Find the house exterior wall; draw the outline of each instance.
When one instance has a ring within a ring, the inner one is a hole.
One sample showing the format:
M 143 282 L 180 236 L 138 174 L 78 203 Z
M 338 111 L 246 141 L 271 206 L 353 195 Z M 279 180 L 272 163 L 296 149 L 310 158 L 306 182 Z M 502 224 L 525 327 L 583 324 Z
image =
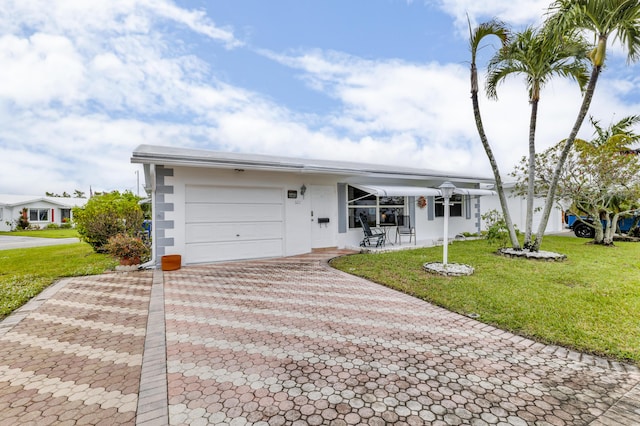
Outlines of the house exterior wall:
M 347 197 L 348 177 L 336 175 L 311 174 L 271 171 L 243 170 L 157 165 L 155 171 L 154 228 L 155 261 L 160 264 L 161 256 L 169 254 L 181 254 L 185 264 L 196 263 L 189 258 L 188 233 L 187 190 L 194 187 L 254 188 L 277 189 L 282 193 L 283 220 L 282 225 L 282 256 L 288 256 L 306 253 L 321 247 L 357 248 L 363 237 L 362 228 L 349 228 L 347 221 Z M 420 244 L 436 244 L 443 239 L 443 218 L 434 216 L 433 196 L 424 208 L 417 207 L 415 197 L 407 197 L 406 212 L 412 216 L 412 224 L 416 229 L 416 238 Z M 449 238 L 463 232 L 478 232 L 479 197 L 471 197 L 465 200 L 462 217 L 451 217 L 449 224 Z M 393 242 L 395 238 L 395 228 L 390 228 L 389 239 Z M 297 191 L 297 198 L 288 198 L 288 191 Z M 329 223 L 318 223 L 319 216 L 329 219 Z M 318 192 L 323 194 L 322 205 L 318 205 Z M 307 190 L 304 196 L 300 194 L 303 184 Z
M 190 263 L 187 253 L 187 216 L 185 195 L 188 186 L 218 186 L 234 188 L 278 189 L 282 192 L 283 210 L 283 240 L 282 255 L 287 256 L 311 252 L 313 243 L 311 236 L 313 226 L 319 226 L 311 215 L 312 187 L 317 186 L 332 189 L 330 222 L 324 226 L 332 235 L 333 247 L 339 245 L 339 239 L 336 235 L 338 218 L 337 209 L 337 182 L 335 178 L 321 175 L 304 175 L 293 173 L 282 173 L 246 170 L 240 171 L 229 169 L 216 169 L 185 167 L 170 167 L 156 166 L 156 192 L 154 206 L 154 242 L 156 249 L 156 262 L 160 262 L 161 256 L 168 254 L 182 254 L 185 263 Z M 297 191 L 297 198 L 288 198 L 288 191 Z M 300 189 L 304 185 L 308 188 L 304 197 L 300 193 Z
M 526 199 L 522 197 L 514 195 L 511 189 L 507 189 L 506 191 L 509 210 L 512 220 L 519 231 L 524 232 L 526 223 Z M 551 212 L 545 233 L 553 233 L 560 232 L 565 228 L 562 219 L 562 210 L 558 207 L 554 207 Z M 491 196 L 483 197 L 481 207 L 481 214 L 483 215 L 492 210 L 496 210 L 502 214 L 502 211 L 498 196 Z M 534 201 L 534 208 L 533 227 L 533 233 L 537 232 L 542 213 L 541 210 L 544 206 L 544 199 L 536 198 Z M 486 230 L 487 226 L 485 221 L 481 219 L 481 229 Z
M 46 209 L 48 212 L 48 218 L 44 221 L 34 220 L 29 220 L 30 225 L 37 226 L 41 228 L 45 228 L 51 224 L 62 225 L 62 209 L 73 209 L 71 207 L 62 206 L 42 200 L 40 201 L 29 202 L 17 205 L 8 205 L 0 206 L 0 231 L 10 231 L 15 228 L 15 221 L 21 216 L 23 208 L 27 208 L 28 210 L 37 209 Z

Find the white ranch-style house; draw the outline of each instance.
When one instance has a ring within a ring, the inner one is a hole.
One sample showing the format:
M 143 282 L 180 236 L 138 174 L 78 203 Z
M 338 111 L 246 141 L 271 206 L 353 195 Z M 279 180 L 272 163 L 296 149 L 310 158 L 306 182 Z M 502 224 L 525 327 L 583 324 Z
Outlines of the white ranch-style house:
M 425 246 L 437 244 L 443 240 L 443 200 L 437 187 L 447 180 L 457 187 L 450 204 L 449 238 L 464 232 L 475 233 L 480 232 L 483 198 L 496 198 L 494 192 L 484 188 L 494 181 L 490 178 L 439 172 L 423 169 L 345 162 L 208 151 L 149 145 L 139 145 L 132 154 L 131 162 L 144 165 L 145 185 L 151 197 L 153 224 L 152 234 L 153 248 L 152 258 L 158 263 L 163 255 L 180 254 L 183 264 L 188 264 L 297 255 L 328 247 L 358 248 L 364 236 L 358 217 L 363 214 L 370 226 L 386 229 L 388 244 L 397 243 L 395 232 L 396 217 L 402 216 L 415 231 L 415 239 L 410 244 Z M 403 238 L 402 244 L 408 244 L 410 240 Z
M 87 203 L 87 198 L 50 197 L 44 196 L 0 194 L 0 231 L 9 231 L 15 228 L 15 222 L 20 216 L 25 215 L 30 224 L 35 227 L 44 228 L 51 224 L 61 225 L 64 223 L 71 222 L 73 214 L 72 211 L 73 207 L 80 207 Z

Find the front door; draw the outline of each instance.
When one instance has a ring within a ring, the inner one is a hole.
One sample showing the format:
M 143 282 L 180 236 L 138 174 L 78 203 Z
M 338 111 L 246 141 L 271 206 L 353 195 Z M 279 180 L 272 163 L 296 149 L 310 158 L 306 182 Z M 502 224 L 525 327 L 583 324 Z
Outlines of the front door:
M 311 196 L 311 228 L 312 248 L 336 247 L 336 225 L 337 197 L 336 188 L 332 186 L 318 185 L 310 185 L 309 192 Z

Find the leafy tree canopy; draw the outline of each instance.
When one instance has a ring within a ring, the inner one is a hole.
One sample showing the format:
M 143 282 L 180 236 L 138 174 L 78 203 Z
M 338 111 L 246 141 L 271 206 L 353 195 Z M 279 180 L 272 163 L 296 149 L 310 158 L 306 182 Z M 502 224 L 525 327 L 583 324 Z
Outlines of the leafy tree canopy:
M 77 230 L 82 240 L 88 243 L 98 252 L 102 252 L 110 237 L 120 234 L 135 236 L 141 231 L 144 218 L 144 213 L 138 202 L 141 199 L 129 191 L 124 192 L 114 191 L 109 193 L 103 193 L 90 198 L 85 206 L 73 208 L 73 215 Z
M 595 243 L 612 244 L 618 218 L 622 216 L 633 214 L 640 208 L 640 159 L 638 155 L 629 153 L 628 141 L 637 140 L 636 136 L 630 133 L 623 137 L 621 123 L 630 122 L 628 117 L 604 130 L 595 124 L 596 130 L 594 138 L 590 141 L 578 139 L 567 157 L 557 189 L 555 201 L 571 205 L 570 210 L 578 216 L 588 215 L 596 220 L 588 225 L 595 229 Z M 535 192 L 541 196 L 547 192 L 551 183 L 550 178 L 557 165 L 565 140 L 536 156 Z M 523 159 L 512 175 L 518 178 L 517 190 L 522 193 L 527 185 L 527 159 Z M 605 222 L 604 230 L 598 218 Z M 592 119 L 592 123 L 598 123 Z

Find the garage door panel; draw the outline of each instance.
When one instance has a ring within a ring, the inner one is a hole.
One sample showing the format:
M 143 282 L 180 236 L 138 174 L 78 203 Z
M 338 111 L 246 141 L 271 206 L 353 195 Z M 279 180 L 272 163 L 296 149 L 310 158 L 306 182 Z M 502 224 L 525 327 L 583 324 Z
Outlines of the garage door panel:
M 246 241 L 230 242 L 191 244 L 186 245 L 186 256 L 190 263 L 209 262 L 213 260 L 220 261 L 253 258 L 278 257 L 282 255 L 282 240 L 260 240 L 258 241 Z
M 284 251 L 284 204 L 283 197 L 284 189 L 278 188 L 234 187 L 220 186 L 189 185 L 185 188 L 186 192 L 185 199 L 185 261 L 189 263 L 206 262 L 283 256 Z
M 283 193 L 281 189 L 275 188 L 254 188 L 232 187 L 193 186 L 192 186 L 186 186 L 186 190 L 185 199 L 187 203 L 235 203 L 239 204 L 250 203 L 254 203 L 258 204 L 265 203 L 282 203 Z
M 212 242 L 226 242 L 262 239 L 276 239 L 281 240 L 282 236 L 282 222 L 253 222 L 244 224 L 230 223 L 217 223 L 187 224 L 186 229 L 186 240 L 193 243 Z
M 283 208 L 281 204 L 245 204 L 241 205 L 225 204 L 189 204 L 186 213 L 186 219 L 187 223 L 203 222 L 219 223 L 232 222 L 258 222 L 283 221 Z

